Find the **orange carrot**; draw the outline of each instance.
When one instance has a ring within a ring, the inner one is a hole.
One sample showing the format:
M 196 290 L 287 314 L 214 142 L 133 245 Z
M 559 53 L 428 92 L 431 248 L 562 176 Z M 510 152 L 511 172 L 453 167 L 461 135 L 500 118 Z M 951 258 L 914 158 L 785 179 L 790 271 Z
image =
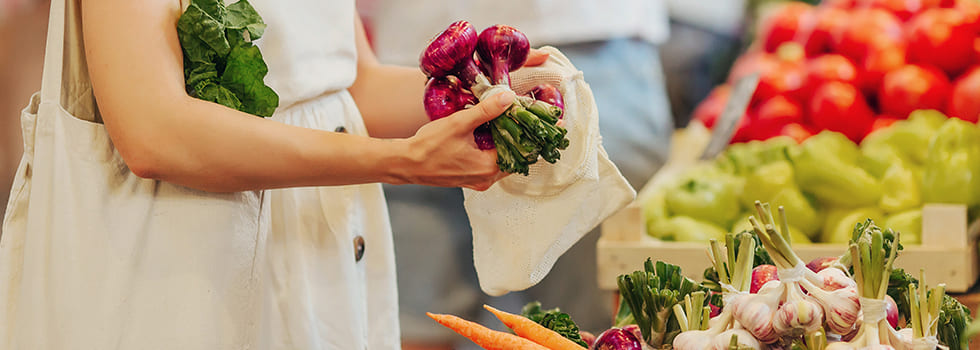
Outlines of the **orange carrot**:
M 493 330 L 476 323 L 451 315 L 425 313 L 430 317 L 445 326 L 464 336 L 485 349 L 490 350 L 551 350 L 531 341 L 512 334 Z
M 501 321 L 518 335 L 553 350 L 581 350 L 585 348 L 566 338 L 560 334 L 537 323 L 525 317 L 509 313 L 499 310 L 484 304 L 484 308 L 491 312 Z

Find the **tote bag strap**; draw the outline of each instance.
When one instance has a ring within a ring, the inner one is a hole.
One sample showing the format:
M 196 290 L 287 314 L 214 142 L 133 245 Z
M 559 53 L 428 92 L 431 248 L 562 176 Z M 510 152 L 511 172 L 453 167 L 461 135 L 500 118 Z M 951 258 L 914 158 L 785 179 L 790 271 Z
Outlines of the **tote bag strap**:
M 42 77 L 42 103 L 53 103 L 64 109 L 75 118 L 91 122 L 101 123 L 101 119 L 98 113 L 88 74 L 87 65 L 84 53 L 84 42 L 82 38 L 82 26 L 80 6 L 80 0 L 52 0 L 49 24 L 44 70 Z
M 52 103 L 60 105 L 62 85 L 62 75 L 64 63 L 65 31 L 65 17 L 66 2 L 71 0 L 52 0 L 50 4 L 49 22 L 48 24 L 41 89 L 41 103 Z

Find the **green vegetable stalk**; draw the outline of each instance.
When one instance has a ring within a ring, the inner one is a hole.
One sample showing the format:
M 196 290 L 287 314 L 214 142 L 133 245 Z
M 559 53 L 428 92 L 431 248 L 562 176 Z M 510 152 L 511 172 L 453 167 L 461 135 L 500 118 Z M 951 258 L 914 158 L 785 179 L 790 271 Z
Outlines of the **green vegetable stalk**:
M 933 137 L 928 148 L 928 155 L 923 169 L 922 188 L 923 201 L 930 203 L 959 203 L 971 206 L 980 203 L 980 132 L 975 124 L 951 117 L 940 127 Z
M 699 285 L 692 280 L 682 275 L 679 267 L 659 261 L 654 264 L 649 258 L 644 265 L 644 270 L 638 271 L 618 277 L 618 283 L 621 300 L 620 309 L 617 316 L 617 325 L 623 325 L 633 321 L 640 329 L 644 339 L 650 346 L 659 347 L 665 344 L 670 344 L 674 336 L 679 333 L 681 329 L 675 317 L 671 317 L 674 306 L 683 301 L 684 297 L 700 289 Z
M 502 171 L 512 173 L 529 174 L 529 166 L 537 162 L 539 157 L 550 163 L 555 163 L 560 157 L 560 150 L 566 149 L 570 141 L 565 137 L 567 130 L 556 125 L 562 110 L 555 108 L 543 108 L 532 99 L 518 98 L 518 103 L 513 105 L 501 116 L 490 122 L 490 131 L 497 149 L 499 166 Z
M 279 103 L 279 96 L 262 81 L 268 71 L 259 49 L 252 42 L 262 36 L 266 26 L 257 12 L 246 0 L 240 0 L 226 7 L 221 0 L 192 0 L 188 8 L 180 17 L 177 23 L 178 38 L 183 52 L 185 84 L 188 92 L 191 96 L 262 117 L 271 117 Z

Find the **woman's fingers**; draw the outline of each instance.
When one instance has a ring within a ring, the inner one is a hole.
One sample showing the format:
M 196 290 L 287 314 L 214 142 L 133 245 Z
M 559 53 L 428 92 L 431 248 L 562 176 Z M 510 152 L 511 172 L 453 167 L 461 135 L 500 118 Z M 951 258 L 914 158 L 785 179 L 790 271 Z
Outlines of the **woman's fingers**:
M 549 56 L 548 53 L 541 50 L 535 49 L 531 49 L 529 53 L 526 61 L 524 66 L 537 66 L 542 64 L 546 62 Z
M 497 94 L 486 100 L 480 102 L 473 108 L 466 109 L 456 113 L 465 119 L 467 130 L 471 132 L 479 126 L 495 118 L 503 113 L 513 104 L 515 97 L 514 92 L 506 91 Z

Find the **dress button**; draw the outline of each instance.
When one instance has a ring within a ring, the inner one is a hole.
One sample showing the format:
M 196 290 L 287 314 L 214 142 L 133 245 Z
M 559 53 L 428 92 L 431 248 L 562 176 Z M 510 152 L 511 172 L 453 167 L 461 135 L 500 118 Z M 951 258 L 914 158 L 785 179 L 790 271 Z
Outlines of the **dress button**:
M 348 132 L 347 131 L 345 127 L 345 126 L 342 125 L 335 128 L 335 132 L 344 133 Z
M 358 262 L 362 259 L 365 251 L 365 239 L 361 236 L 356 236 L 353 241 L 354 245 L 355 261 Z

